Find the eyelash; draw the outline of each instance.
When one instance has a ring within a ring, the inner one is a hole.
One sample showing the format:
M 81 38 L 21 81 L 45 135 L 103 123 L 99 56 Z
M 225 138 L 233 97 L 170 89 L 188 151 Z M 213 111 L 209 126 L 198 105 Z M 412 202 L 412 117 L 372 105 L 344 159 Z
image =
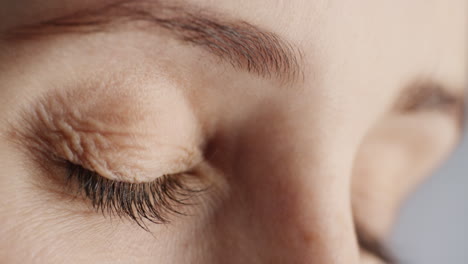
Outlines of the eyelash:
M 194 189 L 188 186 L 184 183 L 183 174 L 167 175 L 162 176 L 152 182 L 140 183 L 136 183 L 120 182 L 107 179 L 92 171 L 84 168 L 81 166 L 67 161 L 67 184 L 77 190 L 77 194 L 85 197 L 90 200 L 93 208 L 105 215 L 116 216 L 120 218 L 126 217 L 132 220 L 146 231 L 150 231 L 144 221 L 145 220 L 158 224 L 164 224 L 170 222 L 169 217 L 174 214 L 181 215 L 186 215 L 177 208 L 181 206 L 193 205 L 193 198 L 203 189 Z

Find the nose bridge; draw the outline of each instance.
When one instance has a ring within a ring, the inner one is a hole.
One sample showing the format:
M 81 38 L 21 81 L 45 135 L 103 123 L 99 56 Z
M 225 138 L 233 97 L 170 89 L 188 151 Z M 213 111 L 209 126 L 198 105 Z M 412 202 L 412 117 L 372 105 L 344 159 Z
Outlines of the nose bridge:
M 349 187 L 351 168 L 342 164 L 347 164 L 345 155 L 338 154 L 326 148 L 333 148 L 333 142 L 328 143 L 319 135 L 312 135 L 301 132 L 312 130 L 289 124 L 262 126 L 258 124 L 241 137 L 233 174 L 232 183 L 235 195 L 235 201 L 242 205 L 236 210 L 241 211 L 243 226 L 250 241 L 255 241 L 251 246 L 262 253 L 262 257 L 268 263 L 344 263 L 348 264 L 357 263 L 358 253 L 356 247 L 350 202 Z

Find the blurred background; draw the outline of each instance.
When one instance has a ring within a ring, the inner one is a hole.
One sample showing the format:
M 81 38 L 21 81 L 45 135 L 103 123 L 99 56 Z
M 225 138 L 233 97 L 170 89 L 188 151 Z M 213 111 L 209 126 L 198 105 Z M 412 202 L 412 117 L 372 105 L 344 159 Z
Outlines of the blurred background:
M 403 207 L 393 235 L 390 242 L 393 248 L 399 255 L 403 264 L 468 264 L 468 132 L 461 145 L 447 162 L 413 195 Z

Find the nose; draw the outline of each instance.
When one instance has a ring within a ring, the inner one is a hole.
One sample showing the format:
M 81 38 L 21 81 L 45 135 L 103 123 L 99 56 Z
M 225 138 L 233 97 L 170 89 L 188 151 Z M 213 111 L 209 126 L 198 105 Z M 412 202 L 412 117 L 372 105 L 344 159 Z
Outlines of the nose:
M 316 126 L 305 122 L 296 122 L 288 118 L 268 115 L 269 118 L 255 119 L 234 142 L 232 162 L 226 176 L 229 188 L 225 199 L 220 206 L 214 222 L 215 234 L 214 254 L 223 259 L 222 263 L 290 263 L 349 264 L 358 263 L 358 250 L 356 241 L 351 208 L 350 189 L 352 158 L 338 147 L 340 140 L 330 135 L 320 135 L 327 129 L 305 126 Z M 315 130 L 317 134 L 309 133 Z

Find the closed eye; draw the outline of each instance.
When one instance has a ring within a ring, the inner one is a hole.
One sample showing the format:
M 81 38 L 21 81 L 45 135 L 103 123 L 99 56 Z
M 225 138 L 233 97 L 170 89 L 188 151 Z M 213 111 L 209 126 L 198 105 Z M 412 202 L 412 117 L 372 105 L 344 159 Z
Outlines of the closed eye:
M 135 183 L 114 181 L 103 177 L 92 171 L 84 168 L 80 165 L 69 162 L 64 162 L 67 169 L 67 184 L 70 189 L 75 192 L 77 196 L 82 196 L 89 200 L 95 210 L 105 215 L 123 217 L 131 219 L 141 227 L 149 232 L 145 219 L 152 223 L 161 224 L 169 223 L 171 215 L 184 215 L 184 210 L 180 207 L 194 204 L 194 198 L 204 189 L 197 189 L 189 186 L 187 174 L 164 175 L 151 182 Z

